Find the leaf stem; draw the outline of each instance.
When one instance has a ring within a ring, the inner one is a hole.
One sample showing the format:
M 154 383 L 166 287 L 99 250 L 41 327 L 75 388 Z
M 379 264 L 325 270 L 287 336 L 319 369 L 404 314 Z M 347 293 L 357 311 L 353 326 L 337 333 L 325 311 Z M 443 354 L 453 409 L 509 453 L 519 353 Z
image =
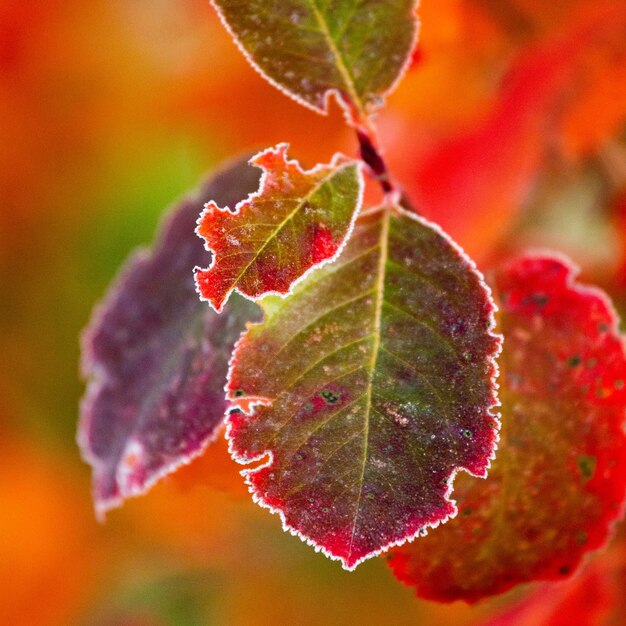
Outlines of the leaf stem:
M 356 132 L 358 137 L 360 153 L 362 160 L 367 164 L 371 171 L 373 178 L 379 182 L 384 193 L 389 194 L 396 190 L 390 178 L 386 164 L 381 154 L 376 147 L 372 138 L 368 133 L 361 129 L 357 128 Z
M 357 126 L 356 131 L 359 144 L 359 150 L 361 158 L 370 170 L 372 178 L 379 183 L 386 197 L 395 196 L 394 203 L 398 203 L 402 207 L 411 212 L 419 215 L 420 213 L 412 203 L 404 191 L 393 181 L 381 152 L 377 147 L 377 143 L 374 138 L 374 129 L 370 126 L 367 130 L 362 127 Z

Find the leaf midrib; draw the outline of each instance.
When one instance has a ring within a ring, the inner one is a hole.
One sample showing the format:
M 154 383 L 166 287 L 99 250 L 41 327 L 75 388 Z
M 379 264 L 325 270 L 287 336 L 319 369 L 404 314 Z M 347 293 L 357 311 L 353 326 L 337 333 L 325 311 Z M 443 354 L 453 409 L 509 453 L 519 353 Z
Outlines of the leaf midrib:
M 363 489 L 364 478 L 369 446 L 369 426 L 372 404 L 373 379 L 381 346 L 381 335 L 382 313 L 384 301 L 384 291 L 388 250 L 388 245 L 390 218 L 391 211 L 390 207 L 385 207 L 383 214 L 381 232 L 379 241 L 380 255 L 377 269 L 376 292 L 372 352 L 368 366 L 369 377 L 366 395 L 365 420 L 363 435 L 364 439 L 361 471 L 359 481 L 358 495 L 356 503 L 348 554 L 351 555 L 358 520 Z
M 335 60 L 335 64 L 343 80 L 349 95 L 351 101 L 357 110 L 361 119 L 366 117 L 363 103 L 356 89 L 353 78 L 350 73 L 341 53 L 338 48 L 332 36 L 324 14 L 318 6 L 316 0 L 308 0 L 314 15 L 319 25 L 322 34 Z

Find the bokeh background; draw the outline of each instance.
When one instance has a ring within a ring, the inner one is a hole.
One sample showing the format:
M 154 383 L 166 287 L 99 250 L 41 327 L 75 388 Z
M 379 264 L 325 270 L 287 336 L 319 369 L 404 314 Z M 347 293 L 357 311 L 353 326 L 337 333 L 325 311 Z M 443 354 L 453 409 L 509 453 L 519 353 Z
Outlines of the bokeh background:
M 567 584 L 530 585 L 473 607 L 425 602 L 394 580 L 382 559 L 371 560 L 350 575 L 281 530 L 278 520 L 252 503 L 223 444 L 215 444 L 204 457 L 98 524 L 91 509 L 89 468 L 80 460 L 74 437 L 82 385 L 78 372 L 78 335 L 121 262 L 135 246 L 150 242 L 162 211 L 223 159 L 288 140 L 292 154 L 310 166 L 340 150 L 354 155 L 357 146 L 336 105 L 327 119 L 305 110 L 263 82 L 236 50 L 206 0 L 0 0 L 0 623 L 15 625 L 306 625 L 571 624 L 626 624 L 626 540 L 617 539 Z M 409 73 L 377 120 L 392 170 L 425 215 L 441 223 L 486 269 L 497 259 L 525 246 L 554 248 L 570 254 L 582 267 L 584 279 L 603 285 L 624 311 L 626 294 L 626 3 L 620 0 L 422 0 L 422 38 Z

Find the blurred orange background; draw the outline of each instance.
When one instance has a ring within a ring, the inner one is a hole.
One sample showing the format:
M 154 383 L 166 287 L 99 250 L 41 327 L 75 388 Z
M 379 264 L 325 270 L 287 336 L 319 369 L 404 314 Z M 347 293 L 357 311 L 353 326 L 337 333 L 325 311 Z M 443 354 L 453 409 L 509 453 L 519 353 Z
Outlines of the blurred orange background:
M 327 119 L 300 107 L 263 81 L 242 58 L 205 0 L 46 0 L 40 3 L 0 0 L 0 393 L 0 623 L 15 625 L 112 625 L 433 624 L 558 624 L 563 606 L 578 607 L 579 623 L 596 623 L 610 609 L 615 624 L 626 622 L 626 608 L 617 606 L 613 587 L 626 571 L 623 541 L 597 557 L 570 584 L 529 586 L 470 608 L 460 603 L 448 606 L 421 601 L 393 578 L 382 559 L 371 560 L 350 574 L 282 531 L 277 520 L 252 503 L 222 443 L 216 445 L 203 457 L 98 524 L 91 509 L 89 468 L 80 460 L 74 436 L 82 385 L 78 373 L 78 336 L 121 262 L 136 245 L 149 242 L 162 211 L 223 159 L 247 150 L 289 141 L 292 155 L 308 165 L 328 160 L 337 149 L 354 155 L 358 145 L 336 105 Z M 620 305 L 626 304 L 626 5 L 618 0 L 422 0 L 422 37 L 412 67 L 377 121 L 392 171 L 425 215 L 442 224 L 484 268 L 503 255 L 525 246 L 549 246 L 570 254 L 583 268 L 585 278 L 604 285 Z M 591 579 L 599 592 L 585 596 L 579 592 Z

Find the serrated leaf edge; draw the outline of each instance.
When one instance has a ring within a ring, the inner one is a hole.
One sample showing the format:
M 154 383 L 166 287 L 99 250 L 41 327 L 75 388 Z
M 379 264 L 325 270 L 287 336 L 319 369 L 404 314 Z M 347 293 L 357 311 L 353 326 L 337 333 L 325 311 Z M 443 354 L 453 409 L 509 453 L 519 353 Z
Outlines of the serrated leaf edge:
M 362 562 L 386 553 L 389 549 L 413 542 L 416 538 L 427 535 L 430 529 L 434 529 L 457 516 L 458 510 L 455 500 L 451 498 L 455 478 L 461 470 L 475 477 L 486 479 L 492 462 L 495 458 L 500 438 L 500 412 L 494 412 L 501 404 L 497 395 L 499 370 L 498 358 L 502 351 L 503 338 L 501 334 L 492 332 L 496 329 L 496 314 L 499 309 L 493 297 L 493 292 L 475 263 L 460 246 L 439 225 L 400 207 L 394 207 L 400 214 L 419 222 L 431 228 L 445 239 L 468 265 L 468 270 L 474 272 L 490 303 L 490 326 L 487 330 L 488 335 L 496 340 L 494 350 L 488 359 L 491 387 L 491 403 L 486 412 L 494 421 L 493 444 L 482 474 L 474 473 L 463 467 L 454 468 L 447 479 L 447 488 L 444 494 L 444 501 L 451 504 L 453 510 L 448 516 L 436 522 L 426 524 L 415 532 L 404 537 L 390 542 L 355 561 L 352 565 L 348 565 L 344 558 L 334 554 L 287 523 L 284 512 L 264 501 L 262 496 L 256 492 L 249 476 L 273 465 L 273 453 L 270 449 L 253 457 L 247 457 L 239 454 L 235 448 L 235 443 L 231 433 L 233 427 L 229 416 L 236 410 L 243 410 L 247 415 L 254 416 L 254 407 L 261 405 L 272 406 L 272 399 L 261 397 L 246 397 L 243 403 L 240 398 L 229 397 L 229 384 L 241 346 L 251 328 L 265 323 L 265 317 L 260 323 L 246 323 L 246 329 L 235 343 L 229 365 L 225 390 L 228 399 L 233 405 L 227 409 L 225 424 L 225 436 L 231 457 L 238 463 L 244 465 L 264 461 L 259 465 L 239 471 L 245 481 L 254 502 L 260 506 L 279 516 L 283 530 L 294 536 L 332 560 L 340 562 L 345 571 L 354 571 Z M 380 210 L 389 210 L 385 206 L 367 210 L 368 214 Z
M 333 256 L 312 265 L 299 277 L 293 281 L 287 291 L 265 291 L 259 296 L 253 297 L 241 291 L 235 285 L 226 292 L 221 307 L 216 307 L 210 299 L 204 297 L 201 292 L 197 281 L 195 281 L 195 289 L 201 301 L 206 302 L 217 314 L 221 313 L 230 296 L 234 292 L 251 301 L 257 303 L 267 296 L 278 296 L 284 299 L 292 294 L 294 288 L 312 272 L 339 258 L 351 236 L 357 218 L 361 211 L 365 184 L 363 176 L 363 163 L 347 157 L 341 153 L 335 153 L 329 164 L 319 164 L 308 170 L 304 170 L 297 160 L 284 158 L 286 163 L 296 166 L 300 175 L 313 175 L 325 169 L 348 167 L 356 167 L 358 188 L 356 206 L 353 212 L 345 235 Z M 263 171 L 259 184 L 259 189 L 237 203 L 234 209 L 222 208 L 217 209 L 235 215 L 239 214 L 241 206 L 261 196 L 264 190 L 265 182 L 269 175 L 268 171 L 261 166 L 254 164 L 255 160 L 271 152 L 277 153 L 283 152 L 286 157 L 290 144 L 286 142 L 282 142 L 274 146 L 263 150 L 250 158 L 249 163 L 255 167 L 259 167 Z M 211 210 L 208 202 L 196 221 L 197 225 L 195 232 L 203 240 L 205 250 L 212 255 L 211 262 L 207 268 L 194 267 L 193 272 L 210 270 L 217 263 L 216 255 L 206 240 L 199 232 L 200 225 L 206 214 Z M 339 170 L 331 174 L 334 176 Z
M 345 100 L 337 88 L 332 88 L 325 91 L 321 108 L 314 105 L 269 76 L 257 63 L 252 56 L 246 49 L 236 33 L 231 27 L 218 5 L 216 0 L 209 0 L 224 27 L 246 60 L 261 77 L 282 93 L 304 107 L 324 116 L 329 115 L 330 101 L 333 97 L 341 109 L 347 124 L 351 126 L 358 126 L 367 127 L 369 118 L 384 106 L 387 98 L 397 87 L 404 77 L 411 65 L 413 52 L 418 44 L 421 26 L 421 22 L 417 13 L 422 0 L 414 0 L 411 10 L 414 16 L 415 24 L 411 45 L 405 60 L 398 72 L 397 77 L 388 88 L 379 94 L 380 102 L 370 111 L 364 111 L 361 103 L 353 103 L 360 116 L 355 120 L 350 103 Z

